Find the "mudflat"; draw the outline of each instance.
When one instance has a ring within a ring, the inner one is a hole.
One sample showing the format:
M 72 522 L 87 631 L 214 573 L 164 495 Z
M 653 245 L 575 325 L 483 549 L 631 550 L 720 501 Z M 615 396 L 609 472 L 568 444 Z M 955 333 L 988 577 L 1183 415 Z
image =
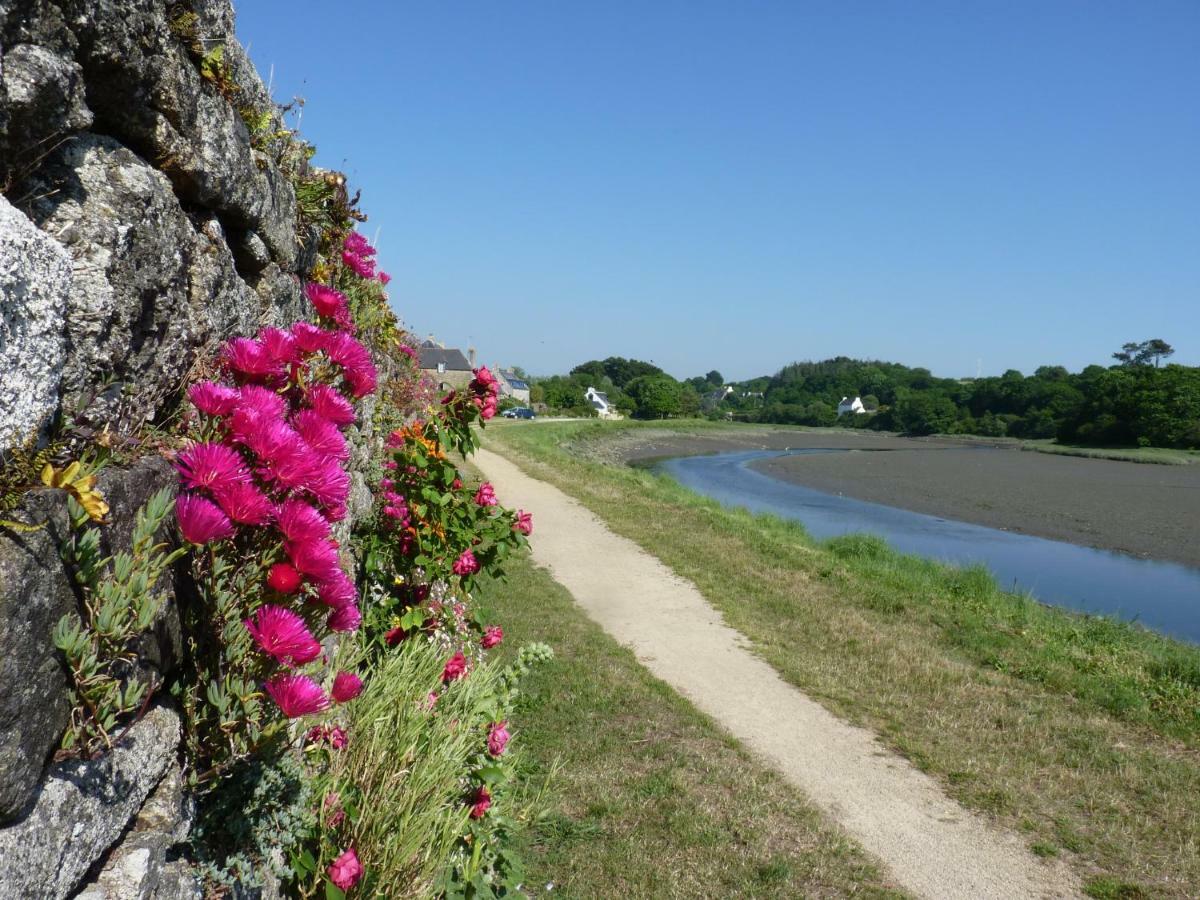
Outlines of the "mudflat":
M 1062 456 L 948 440 L 918 439 L 858 432 L 749 428 L 716 430 L 709 434 L 650 429 L 622 434 L 604 453 L 625 461 L 748 449 L 844 449 L 852 452 L 769 459 L 753 464 L 756 469 L 774 478 L 826 492 L 1005 530 L 1200 567 L 1200 466 L 1168 466 Z

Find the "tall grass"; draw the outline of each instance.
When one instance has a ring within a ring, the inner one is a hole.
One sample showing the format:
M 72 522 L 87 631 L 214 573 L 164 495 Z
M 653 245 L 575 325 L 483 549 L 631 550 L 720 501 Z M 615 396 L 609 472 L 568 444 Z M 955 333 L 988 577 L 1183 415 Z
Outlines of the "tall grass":
M 427 896 L 444 869 L 468 821 L 464 776 L 483 743 L 484 707 L 497 690 L 500 667 L 487 663 L 441 692 L 441 675 L 447 652 L 424 640 L 407 641 L 377 664 L 362 695 L 345 707 L 351 742 L 332 757 L 331 782 L 351 812 L 345 843 L 354 847 L 370 879 L 359 889 L 364 897 L 376 890 L 389 897 Z M 441 695 L 432 711 L 426 708 L 425 699 L 436 688 Z

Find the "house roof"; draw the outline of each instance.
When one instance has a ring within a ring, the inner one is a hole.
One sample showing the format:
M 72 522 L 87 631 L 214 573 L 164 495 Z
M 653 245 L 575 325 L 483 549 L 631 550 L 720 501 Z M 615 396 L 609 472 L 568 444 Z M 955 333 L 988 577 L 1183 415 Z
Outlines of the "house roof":
M 471 371 L 471 367 L 468 361 L 459 349 L 446 349 L 434 346 L 430 347 L 423 344 L 419 349 L 420 369 L 435 370 L 443 363 L 446 371 Z
M 520 378 L 511 370 L 505 370 L 501 369 L 499 372 L 500 376 L 508 383 L 511 388 L 518 390 L 528 390 L 529 386 L 527 382 Z

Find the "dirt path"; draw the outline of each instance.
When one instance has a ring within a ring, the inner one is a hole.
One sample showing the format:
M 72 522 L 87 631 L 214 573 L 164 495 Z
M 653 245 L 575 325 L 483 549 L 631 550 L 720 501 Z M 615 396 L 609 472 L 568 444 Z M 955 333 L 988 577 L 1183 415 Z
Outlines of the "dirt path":
M 752 653 L 744 637 L 726 625 L 695 587 L 628 540 L 613 533 L 588 510 L 556 488 L 528 476 L 501 456 L 481 449 L 473 460 L 495 487 L 504 503 L 534 512 L 533 557 L 570 591 L 587 614 L 635 654 L 650 671 L 679 691 L 797 786 L 887 868 L 897 882 L 921 897 L 971 900 L 1081 896 L 1078 882 L 1063 863 L 1038 860 L 1018 837 L 993 825 L 946 797 L 936 783 L 880 744 L 870 732 L 847 724 L 782 680 L 772 668 Z

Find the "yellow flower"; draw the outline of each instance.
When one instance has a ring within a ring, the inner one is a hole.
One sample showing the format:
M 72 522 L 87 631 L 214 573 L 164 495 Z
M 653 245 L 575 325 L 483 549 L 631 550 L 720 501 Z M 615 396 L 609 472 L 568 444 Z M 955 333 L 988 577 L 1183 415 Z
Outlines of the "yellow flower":
M 95 474 L 81 475 L 82 467 L 78 461 L 73 461 L 62 469 L 55 469 L 52 464 L 47 463 L 41 473 L 41 479 L 48 487 L 57 488 L 65 491 L 76 499 L 92 521 L 103 522 L 110 509 L 103 496 L 96 488 L 97 478 Z

